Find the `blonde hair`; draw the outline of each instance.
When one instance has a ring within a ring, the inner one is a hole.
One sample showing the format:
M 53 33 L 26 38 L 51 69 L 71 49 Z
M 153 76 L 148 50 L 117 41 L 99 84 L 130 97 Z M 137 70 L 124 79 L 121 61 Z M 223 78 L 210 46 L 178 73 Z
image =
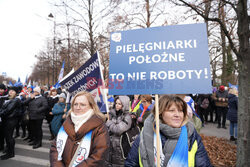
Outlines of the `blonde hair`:
M 238 90 L 236 88 L 232 88 L 228 90 L 230 91 L 227 93 L 232 94 L 233 94 L 237 96 L 238 96 Z
M 104 122 L 106 119 L 106 118 L 104 114 L 100 112 L 99 108 L 94 100 L 94 99 L 90 93 L 85 91 L 82 91 L 78 93 L 73 97 L 71 105 L 71 109 L 70 109 L 69 113 L 73 111 L 73 106 L 77 97 L 81 96 L 85 96 L 87 99 L 91 108 L 93 109 L 95 115 L 102 119 Z
M 177 106 L 178 110 L 183 111 L 184 115 L 184 117 L 182 125 L 185 125 L 186 124 L 188 120 L 187 109 L 187 105 L 185 101 L 183 99 L 176 95 L 164 95 L 160 97 L 159 102 L 159 117 L 162 122 L 163 122 L 163 120 L 162 115 L 165 110 L 168 109 L 174 104 Z M 155 105 L 152 111 L 152 112 L 155 116 Z

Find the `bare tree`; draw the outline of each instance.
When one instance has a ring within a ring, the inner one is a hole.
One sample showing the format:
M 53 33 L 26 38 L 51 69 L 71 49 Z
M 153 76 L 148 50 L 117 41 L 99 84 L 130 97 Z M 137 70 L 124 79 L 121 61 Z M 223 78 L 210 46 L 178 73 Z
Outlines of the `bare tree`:
M 110 1 L 117 5 L 116 9 L 114 12 L 113 16 L 113 20 L 109 25 L 109 31 L 113 31 L 130 29 L 137 28 L 145 28 L 154 26 L 158 26 L 167 25 L 171 18 L 166 17 L 166 15 L 170 15 L 169 11 L 169 7 L 167 10 L 167 5 L 166 1 L 162 0 L 145 0 L 141 1 L 141 0 L 128 1 L 124 0 L 119 0 L 121 1 Z M 166 18 L 168 18 L 168 22 L 167 20 Z
M 39 81 L 41 85 L 42 84 L 46 84 L 49 85 L 54 84 L 53 77 L 55 78 L 55 77 L 52 72 L 54 67 L 54 73 L 55 71 L 53 59 L 53 53 L 54 51 L 51 43 L 53 43 L 53 39 L 52 41 L 48 39 L 47 43 L 47 47 L 45 48 L 36 55 L 35 56 L 37 60 L 37 61 L 33 66 L 32 72 L 29 78 L 30 80 L 35 81 Z
M 102 46 L 109 46 L 108 38 L 104 38 L 100 41 L 100 37 L 108 36 L 106 28 L 108 25 L 109 18 L 115 8 L 115 3 L 110 3 L 109 0 L 88 0 L 84 1 L 80 0 L 54 0 L 55 11 L 58 16 L 66 18 L 61 21 L 62 25 L 62 29 L 60 31 L 61 36 L 60 45 L 59 57 L 65 58 L 65 55 L 68 55 L 66 60 L 71 67 L 79 68 L 89 57 L 88 54 L 91 56 L 98 50 L 102 50 L 102 55 L 106 56 L 108 52 Z M 106 58 L 101 58 L 105 64 L 104 66 L 105 70 L 103 71 L 108 71 L 108 66 L 106 62 Z M 63 40 L 67 40 L 67 45 L 63 44 Z M 68 67 L 66 71 L 69 72 L 71 69 Z M 106 42 L 104 45 L 98 42 Z
M 103 27 L 105 27 L 105 21 L 107 22 L 108 21 L 104 18 L 110 14 L 111 7 L 110 7 L 108 2 L 104 0 L 105 1 L 97 0 L 88 0 L 84 1 L 80 0 L 58 0 L 60 1 L 56 3 L 56 7 L 60 9 L 61 8 L 66 8 L 67 13 L 65 12 L 60 14 L 64 15 L 68 14 L 69 16 L 67 22 L 67 28 L 72 27 L 70 28 L 76 30 L 77 28 L 80 33 L 79 34 L 81 39 L 80 40 L 85 43 L 85 49 L 90 53 L 88 54 L 92 55 L 97 51 L 96 44 L 96 40 L 102 30 Z

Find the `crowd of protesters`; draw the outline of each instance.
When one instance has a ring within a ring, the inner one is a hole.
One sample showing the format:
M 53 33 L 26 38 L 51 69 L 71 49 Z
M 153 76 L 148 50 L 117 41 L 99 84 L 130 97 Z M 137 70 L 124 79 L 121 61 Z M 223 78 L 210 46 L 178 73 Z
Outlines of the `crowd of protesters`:
M 81 92 L 76 95 L 71 100 L 67 100 L 67 92 L 61 89 L 42 87 L 10 87 L 0 84 L 0 148 L 5 154 L 1 156 L 2 160 L 8 159 L 15 156 L 15 138 L 20 136 L 20 126 L 23 132 L 21 136 L 34 149 L 41 147 L 43 135 L 42 126 L 44 118 L 48 122 L 51 136 L 52 144 L 50 151 L 50 158 L 51 166 L 68 166 L 72 165 L 79 166 L 89 165 L 98 166 L 132 166 L 153 166 L 156 164 L 155 135 L 155 98 L 151 95 L 115 96 L 109 96 L 110 113 L 101 113 L 96 103 L 90 93 L 85 92 Z M 238 96 L 237 89 L 231 89 L 228 91 L 222 84 L 218 89 L 214 88 L 212 94 L 168 95 L 161 95 L 159 101 L 160 135 L 161 147 L 160 151 L 161 157 L 161 165 L 172 164 L 176 163 L 178 156 L 185 157 L 181 163 L 197 166 L 211 166 L 209 159 L 199 134 L 200 129 L 205 126 L 209 122 L 218 124 L 216 128 L 222 128 L 227 129 L 226 124 L 226 117 L 230 122 L 230 140 L 237 141 L 237 114 Z M 185 150 L 181 152 L 177 150 Z
M 57 133 L 59 129 L 62 124 L 63 119 L 58 118 L 58 116 L 62 110 L 63 113 L 67 112 L 69 107 L 65 109 L 65 104 L 66 94 L 52 87 L 48 92 L 45 86 L 42 89 L 38 86 L 35 87 L 31 86 L 5 86 L 4 84 L 0 84 L 0 151 L 3 151 L 4 154 L 1 156 L 1 160 L 9 159 L 15 156 L 15 138 L 20 137 L 30 145 L 34 150 L 42 146 L 43 131 L 42 128 L 43 121 L 46 117 L 47 122 L 48 121 L 51 132 L 51 141 Z M 55 98 L 54 90 L 61 94 Z M 20 126 L 22 130 L 22 136 L 20 130 Z M 55 114 L 55 120 L 52 119 Z

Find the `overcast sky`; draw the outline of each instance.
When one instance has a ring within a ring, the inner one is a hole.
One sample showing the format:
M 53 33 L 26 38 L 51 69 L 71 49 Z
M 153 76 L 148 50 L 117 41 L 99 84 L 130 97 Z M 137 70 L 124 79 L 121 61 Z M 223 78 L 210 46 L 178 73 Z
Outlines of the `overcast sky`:
M 46 38 L 52 34 L 53 22 L 48 20 L 48 15 L 51 11 L 51 6 L 48 2 L 48 0 L 0 0 L 0 19 L 1 23 L 0 30 L 0 63 L 1 61 L 0 70 L 0 74 L 6 72 L 8 77 L 11 77 L 16 80 L 20 77 L 22 82 L 24 82 L 27 75 L 31 74 L 33 64 L 36 62 L 34 55 L 38 53 L 45 45 Z

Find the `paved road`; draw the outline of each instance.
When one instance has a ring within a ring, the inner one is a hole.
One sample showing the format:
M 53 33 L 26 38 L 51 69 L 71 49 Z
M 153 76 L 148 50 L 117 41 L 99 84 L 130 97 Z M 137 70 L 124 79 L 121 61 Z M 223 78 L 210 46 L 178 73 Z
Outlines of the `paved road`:
M 216 136 L 216 137 L 229 139 L 230 138 L 229 129 L 229 121 L 227 121 L 226 124 L 227 129 L 220 128 L 220 129 L 217 128 L 217 124 L 215 123 L 208 123 L 203 126 L 206 126 L 202 128 L 200 132 L 202 134 L 209 136 Z
M 41 147 L 37 149 L 32 149 L 32 146 L 29 146 L 27 142 L 28 141 L 23 141 L 20 137 L 15 140 L 16 141 L 15 148 L 15 157 L 12 158 L 7 160 L 0 160 L 0 166 L 3 167 L 49 167 L 49 154 L 50 142 L 52 142 L 48 140 L 50 136 L 49 129 L 48 130 L 48 125 L 44 120 L 43 127 L 43 136 L 42 147 Z M 20 127 L 20 132 L 22 135 L 22 131 Z M 4 153 L 0 152 L 0 156 L 1 155 Z

